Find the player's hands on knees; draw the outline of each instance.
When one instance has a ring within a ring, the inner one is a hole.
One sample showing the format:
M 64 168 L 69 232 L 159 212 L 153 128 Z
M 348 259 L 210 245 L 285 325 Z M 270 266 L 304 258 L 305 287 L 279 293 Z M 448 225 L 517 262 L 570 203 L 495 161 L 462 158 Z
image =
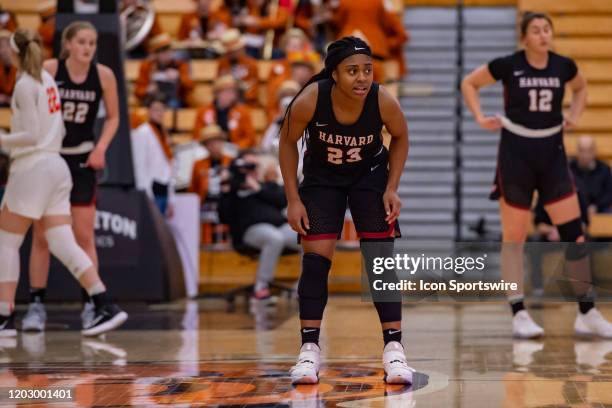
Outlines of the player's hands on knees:
M 383 196 L 383 202 L 386 214 L 385 221 L 390 224 L 394 223 L 398 217 L 400 213 L 401 205 L 402 207 L 401 201 L 396 191 L 386 190 Z
M 105 165 L 105 151 L 101 150 L 102 149 L 95 148 L 90 154 L 86 163 L 86 166 L 91 168 L 95 170 L 99 170 L 104 169 Z
M 288 202 L 287 213 L 288 222 L 293 230 L 302 235 L 307 235 L 306 229 L 309 229 L 309 221 L 308 217 L 307 212 L 303 204 L 300 200 L 297 200 Z
M 476 120 L 480 127 L 487 130 L 492 131 L 496 131 L 502 128 L 502 123 L 500 118 L 495 116 L 484 116 L 482 117 L 476 119 Z

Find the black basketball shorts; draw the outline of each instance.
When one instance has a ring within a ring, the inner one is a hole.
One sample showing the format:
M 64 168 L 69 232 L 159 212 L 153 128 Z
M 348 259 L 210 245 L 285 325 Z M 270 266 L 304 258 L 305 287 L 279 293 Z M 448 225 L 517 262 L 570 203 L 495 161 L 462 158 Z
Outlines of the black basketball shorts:
M 541 138 L 529 138 L 517 135 L 503 128 L 499 146 L 497 167 L 495 179 L 490 198 L 495 200 L 502 196 L 509 205 L 524 209 L 530 209 L 534 190 L 537 190 L 542 201 L 545 205 L 550 204 L 568 197 L 575 193 L 575 187 L 572 175 L 569 169 L 563 143 L 563 134 L 560 132 L 552 136 Z
M 85 154 L 63 155 L 62 156 L 68 164 L 73 181 L 73 186 L 71 191 L 70 200 L 72 206 L 89 206 L 95 204 L 97 182 L 96 171 L 90 167 L 85 167 L 85 163 L 86 163 L 90 153 L 83 153 Z
M 368 168 L 356 178 L 344 185 L 332 184 L 326 184 L 325 177 L 306 177 L 299 189 L 301 199 L 307 211 L 310 227 L 306 235 L 299 238 L 306 240 L 339 239 L 342 231 L 347 206 L 347 202 L 359 237 L 365 239 L 396 238 L 400 236 L 399 225 L 397 221 L 390 225 L 385 220 L 386 214 L 383 202 L 383 195 L 386 188 L 388 176 L 388 171 L 386 162 Z

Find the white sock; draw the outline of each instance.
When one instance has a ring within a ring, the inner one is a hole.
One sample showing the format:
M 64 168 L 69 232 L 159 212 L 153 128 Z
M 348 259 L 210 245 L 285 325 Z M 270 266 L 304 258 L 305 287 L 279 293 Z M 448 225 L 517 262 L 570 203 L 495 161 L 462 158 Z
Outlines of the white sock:
M 0 301 L 0 315 L 5 317 L 10 316 L 13 308 L 11 303 L 7 302 L 4 302 Z
M 98 282 L 94 284 L 89 288 L 85 289 L 90 297 L 92 297 L 95 295 L 97 295 L 106 291 L 106 288 L 102 281 L 98 281 Z

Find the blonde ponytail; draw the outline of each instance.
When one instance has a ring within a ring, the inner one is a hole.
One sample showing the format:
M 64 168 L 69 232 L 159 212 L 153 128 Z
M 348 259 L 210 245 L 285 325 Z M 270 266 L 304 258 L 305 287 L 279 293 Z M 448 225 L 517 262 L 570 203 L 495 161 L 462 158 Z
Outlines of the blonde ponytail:
M 42 82 L 42 69 L 43 57 L 41 40 L 39 35 L 31 30 L 21 28 L 16 30 L 11 39 L 11 46 L 18 55 L 19 64 L 21 70 L 27 73 L 39 82 Z

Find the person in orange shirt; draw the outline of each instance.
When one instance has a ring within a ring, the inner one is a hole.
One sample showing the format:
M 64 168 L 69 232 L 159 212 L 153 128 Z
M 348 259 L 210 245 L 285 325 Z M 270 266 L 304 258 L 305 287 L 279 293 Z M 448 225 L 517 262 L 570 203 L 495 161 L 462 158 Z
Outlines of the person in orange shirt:
M 189 100 L 191 92 L 195 85 L 190 75 L 188 63 L 176 58 L 171 47 L 171 39 L 168 34 L 164 33 L 153 38 L 150 42 L 150 46 L 151 54 L 149 58 L 141 63 L 139 75 L 135 83 L 134 93 L 141 103 L 145 104 L 147 97 L 151 95 L 159 92 L 166 96 L 169 108 L 177 108 L 189 105 Z
M 0 5 L 0 30 L 6 30 L 14 33 L 18 26 L 16 18 L 13 12 L 6 10 Z
M 221 36 L 221 43 L 225 54 L 219 60 L 218 71 L 219 75 L 224 75 L 231 74 L 238 82 L 242 87 L 244 101 L 251 106 L 256 106 L 259 104 L 258 99 L 258 69 L 257 60 L 247 55 L 245 51 L 245 41 L 238 29 L 229 29 Z
M 289 54 L 287 59 L 290 68 L 282 74 L 277 76 L 268 82 L 267 105 L 268 122 L 270 123 L 275 118 L 278 113 L 278 97 L 279 89 L 282 83 L 288 80 L 296 81 L 302 88 L 315 73 L 320 62 L 320 57 L 315 51 L 309 52 L 293 52 Z
M 11 33 L 7 30 L 2 30 L 0 33 L 0 106 L 5 107 L 10 106 L 11 98 L 16 81 L 17 70 L 12 61 L 11 54 L 10 39 Z
M 44 49 L 44 58 L 49 59 L 53 57 L 53 42 L 55 31 L 55 23 L 56 7 L 50 7 L 40 11 L 40 15 L 41 23 L 38 28 L 38 32 L 42 40 L 43 45 Z
M 232 157 L 224 153 L 224 147 L 227 137 L 221 128 L 216 123 L 205 127 L 201 130 L 199 141 L 208 152 L 208 156 L 195 162 L 193 167 L 190 187 L 189 192 L 198 193 L 202 205 L 209 200 L 216 201 L 219 199 L 221 192 L 221 181 L 223 177 L 223 170 L 228 168 L 232 160 Z
M 178 35 L 178 40 L 212 40 L 219 39 L 221 35 L 227 28 L 231 27 L 231 16 L 229 12 L 222 3 L 214 7 L 213 0 L 194 0 L 196 8 L 193 12 L 185 14 L 182 16 L 179 28 Z
M 269 30 L 274 30 L 274 46 L 277 46 L 282 35 L 286 28 L 289 16 L 289 12 L 288 8 L 280 4 L 274 11 L 273 0 L 247 0 L 248 14 L 239 16 L 234 19 L 234 25 L 242 30 L 246 31 L 246 39 L 247 53 L 256 58 L 261 58 L 262 50 L 264 46 L 266 33 Z M 272 54 L 272 59 L 279 55 L 278 50 Z
M 195 120 L 193 138 L 199 140 L 201 130 L 207 125 L 218 124 L 229 136 L 229 141 L 234 144 L 240 149 L 246 149 L 257 146 L 256 134 L 252 122 L 250 109 L 245 105 L 239 102 L 238 82 L 230 75 L 225 75 L 217 79 L 213 86 L 215 95 L 213 103 L 207 106 L 201 108 L 197 111 Z
M 339 4 L 333 15 L 332 21 L 338 30 L 337 38 L 341 38 L 347 36 L 351 36 L 357 30 L 361 31 L 367 39 L 375 59 L 384 60 L 391 58 L 391 50 L 406 41 L 407 37 L 400 22 L 398 27 L 398 21 L 393 19 L 393 15 L 385 8 L 383 0 L 364 0 L 357 2 L 350 0 L 339 0 Z
M 139 46 L 131 50 L 128 54 L 130 58 L 137 59 L 148 57 L 147 56 L 150 49 L 151 45 L 150 43 L 152 39 L 161 34 L 164 33 L 161 26 L 158 15 L 155 14 L 152 28 L 143 41 Z M 120 5 L 120 12 L 123 13 L 127 9 L 131 7 L 137 7 L 141 0 L 121 0 Z
M 311 53 L 313 50 L 313 46 L 309 39 L 301 29 L 297 28 L 292 28 L 285 33 L 280 40 L 280 46 L 284 54 L 284 58 L 275 60 L 271 67 L 268 79 L 268 83 L 278 81 L 278 77 L 282 76 L 284 81 L 289 75 L 290 65 L 288 56 L 293 53 Z M 317 61 L 320 61 L 320 57 Z

